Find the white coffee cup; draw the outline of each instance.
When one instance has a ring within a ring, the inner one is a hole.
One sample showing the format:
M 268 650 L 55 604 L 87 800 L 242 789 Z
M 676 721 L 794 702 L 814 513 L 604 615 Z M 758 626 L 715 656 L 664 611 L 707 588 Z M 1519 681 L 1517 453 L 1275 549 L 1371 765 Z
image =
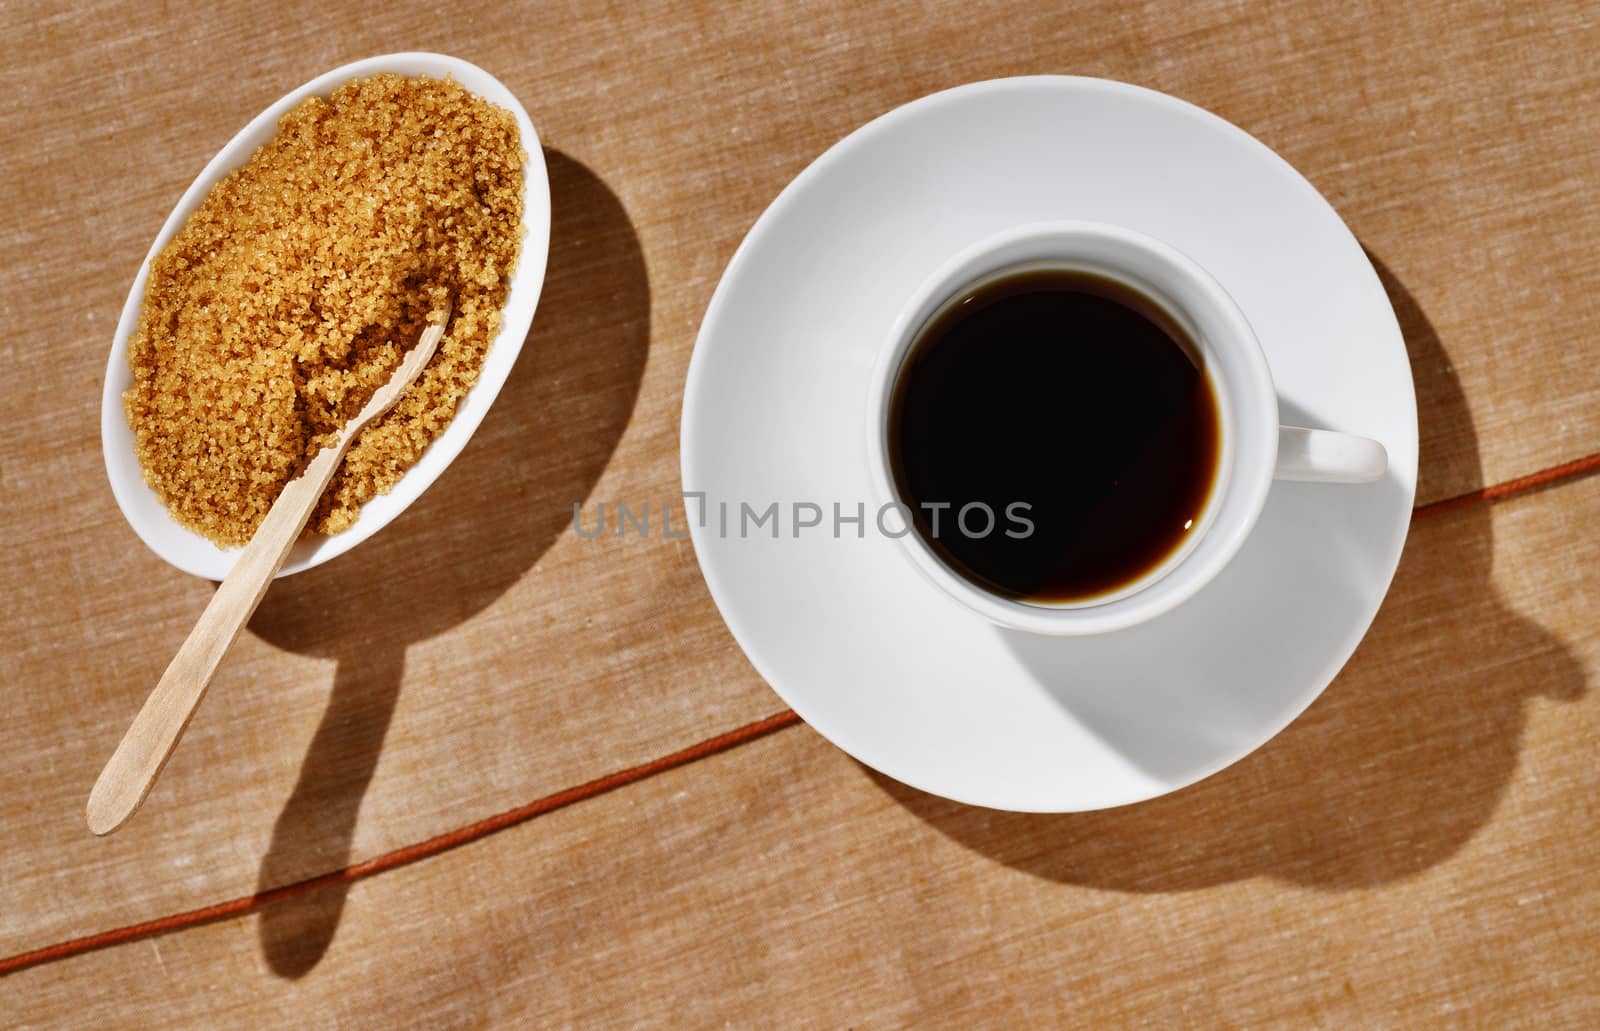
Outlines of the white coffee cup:
M 1101 633 L 1129 627 L 1165 613 L 1194 595 L 1235 557 L 1258 519 L 1273 479 L 1345 483 L 1373 481 L 1385 473 L 1388 459 L 1381 443 L 1353 435 L 1279 425 L 1278 400 L 1264 353 L 1247 318 L 1221 285 L 1197 263 L 1163 242 L 1123 227 L 1084 221 L 1056 221 L 1019 226 L 987 238 L 952 257 L 913 293 L 893 326 L 870 379 L 868 463 L 872 486 L 881 504 L 909 505 L 895 487 L 889 459 L 888 426 L 892 397 L 905 356 L 931 318 L 951 300 L 987 278 L 1036 267 L 1089 271 L 1119 281 L 1155 302 L 1185 330 L 1197 347 L 1216 397 L 1220 429 L 1218 466 L 1212 490 L 1197 526 L 1185 535 L 1184 543 L 1154 569 L 1114 591 L 1086 601 L 1058 603 L 1020 601 L 989 592 L 950 568 L 913 528 L 899 537 L 908 557 L 924 575 L 946 593 L 997 625 L 1023 631 L 1060 635 Z

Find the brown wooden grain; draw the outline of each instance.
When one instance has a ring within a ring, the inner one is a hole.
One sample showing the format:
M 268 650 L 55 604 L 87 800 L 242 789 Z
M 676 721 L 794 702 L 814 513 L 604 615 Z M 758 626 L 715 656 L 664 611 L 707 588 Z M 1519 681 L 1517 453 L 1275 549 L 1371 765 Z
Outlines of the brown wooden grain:
M 348 900 L 329 890 L 254 916 L 129 945 L 13 975 L 24 1020 L 71 1013 L 90 1023 L 201 1023 L 245 1027 L 309 1014 L 365 1026 L 379 1012 L 429 1026 L 564 1024 L 580 1026 L 980 1026 L 1591 1027 L 1600 1016 L 1600 989 L 1591 978 L 1600 895 L 1591 875 L 1600 840 L 1592 741 L 1600 731 L 1600 607 L 1576 566 L 1600 563 L 1600 541 L 1571 538 L 1569 520 L 1600 520 L 1600 477 L 1576 485 L 1421 522 L 1375 630 L 1336 685 L 1278 740 L 1223 774 L 1155 803 L 1101 813 L 1038 817 L 969 808 L 923 795 L 864 770 L 802 725 L 352 887 Z M 276 980 L 272 970 L 294 970 L 343 906 L 336 937 L 324 960 L 301 979 Z M 207 978 L 207 993 L 172 990 Z
M 514 4 L 48 5 L 22 0 L 0 22 L 10 59 L 0 69 L 0 244 L 7 367 L 0 435 L 0 529 L 4 535 L 0 750 L 0 955 L 290 882 L 392 849 L 760 717 L 777 706 L 717 620 L 686 541 L 580 540 L 568 528 L 573 500 L 674 498 L 679 400 L 695 329 L 724 263 L 766 202 L 818 152 L 872 116 L 938 88 L 997 75 L 1051 71 L 1111 76 L 1174 92 L 1232 119 L 1287 156 L 1339 208 L 1378 264 L 1408 332 L 1423 428 L 1422 502 L 1600 450 L 1600 268 L 1590 254 L 1600 234 L 1600 16 L 1591 3 L 1110 3 Z M 300 905 L 24 971 L 0 984 L 0 1021 L 249 1024 L 323 1008 L 355 1025 L 430 1016 L 467 1024 L 518 1017 L 865 1024 L 1009 1017 L 1179 1023 L 1594 1025 L 1595 818 L 1595 486 L 1584 480 L 1427 525 L 1356 664 L 1292 731 L 1233 773 L 1127 814 L 1039 824 L 944 806 L 874 780 L 801 728 Z M 519 94 L 546 140 L 555 206 L 550 278 L 524 354 L 476 439 L 421 503 L 354 553 L 273 589 L 140 819 L 107 841 L 83 832 L 79 807 L 100 763 L 212 591 L 148 554 L 122 522 L 100 470 L 97 399 L 111 331 L 139 260 L 183 187 L 235 130 L 284 91 L 346 60 L 407 48 L 437 49 L 482 64 Z

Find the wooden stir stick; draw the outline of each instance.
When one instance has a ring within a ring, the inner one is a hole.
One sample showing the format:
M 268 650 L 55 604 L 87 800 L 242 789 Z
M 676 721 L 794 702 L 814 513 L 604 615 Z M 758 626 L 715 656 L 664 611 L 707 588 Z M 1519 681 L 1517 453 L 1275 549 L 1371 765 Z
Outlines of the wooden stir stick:
M 132 723 L 92 789 L 86 807 L 89 830 L 99 836 L 117 830 L 143 803 L 197 708 L 221 660 L 263 598 L 270 583 L 300 535 L 355 435 L 389 409 L 415 380 L 433 355 L 450 319 L 448 306 L 440 321 L 429 326 L 390 379 L 342 429 L 336 441 L 319 452 L 300 475 L 285 486 Z

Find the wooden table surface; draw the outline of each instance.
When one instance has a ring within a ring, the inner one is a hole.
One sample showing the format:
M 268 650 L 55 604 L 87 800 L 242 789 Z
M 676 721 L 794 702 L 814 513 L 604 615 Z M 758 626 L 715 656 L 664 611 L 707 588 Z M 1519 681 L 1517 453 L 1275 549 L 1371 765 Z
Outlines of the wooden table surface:
M 1442 0 L 863 3 L 449 3 L 47 4 L 17 0 L 0 20 L 0 184 L 6 377 L 0 439 L 3 623 L 0 627 L 0 1026 L 942 1025 L 1600 1027 L 1600 575 L 1600 478 L 1588 475 L 1600 443 L 1600 11 L 1591 0 L 1521 5 Z M 1285 155 L 1333 202 L 1371 254 L 1402 320 L 1420 397 L 1422 507 L 1395 584 L 1368 640 L 1319 702 L 1271 745 L 1216 777 L 1157 802 L 1098 814 L 1029 818 L 948 804 L 867 772 L 784 711 L 721 625 L 686 541 L 580 540 L 569 526 L 574 499 L 675 497 L 681 389 L 700 317 L 727 259 L 765 204 L 820 151 L 872 117 L 943 86 L 1039 71 L 1108 76 L 1168 91 L 1224 115 Z M 175 199 L 222 142 L 284 91 L 341 62 L 401 49 L 435 49 L 481 64 L 513 88 L 543 133 L 555 204 L 549 281 L 523 359 L 470 447 L 419 505 L 354 554 L 277 585 L 232 654 L 145 810 L 113 838 L 90 837 L 81 810 L 96 773 L 213 589 L 155 559 L 121 520 L 102 473 L 97 418 L 106 351 L 130 280 Z M 1537 487 L 1490 489 L 1559 466 Z

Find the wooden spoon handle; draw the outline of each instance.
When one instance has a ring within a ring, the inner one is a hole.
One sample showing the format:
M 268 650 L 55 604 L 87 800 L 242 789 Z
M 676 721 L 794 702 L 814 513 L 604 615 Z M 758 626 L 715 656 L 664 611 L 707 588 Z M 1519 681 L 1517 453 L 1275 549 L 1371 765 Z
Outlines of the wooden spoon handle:
M 305 526 L 355 435 L 369 422 L 389 409 L 425 366 L 444 331 L 444 322 L 430 326 L 388 383 L 376 393 L 359 415 L 343 428 L 336 442 L 322 450 L 299 476 L 285 486 L 132 723 L 91 790 L 86 809 L 89 829 L 98 836 L 117 830 L 142 804 L 185 730 L 222 659 L 259 604 Z

